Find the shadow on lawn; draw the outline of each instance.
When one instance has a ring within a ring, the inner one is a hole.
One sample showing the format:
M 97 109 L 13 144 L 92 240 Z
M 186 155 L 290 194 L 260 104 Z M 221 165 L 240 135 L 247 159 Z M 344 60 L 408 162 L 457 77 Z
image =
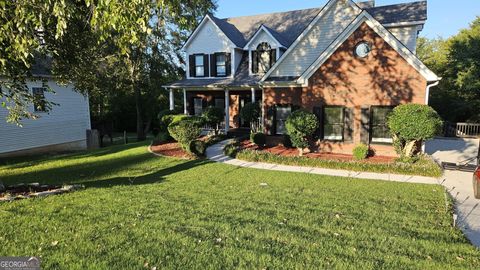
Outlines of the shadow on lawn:
M 139 176 L 129 177 L 119 177 L 103 180 L 98 180 L 83 182 L 81 183 L 87 187 L 94 187 L 99 188 L 116 186 L 131 185 L 139 185 L 146 184 L 159 183 L 164 181 L 166 176 L 182 171 L 184 171 L 210 162 L 206 160 L 192 160 L 190 161 L 184 162 L 173 166 L 164 168 L 159 170 L 152 173 Z

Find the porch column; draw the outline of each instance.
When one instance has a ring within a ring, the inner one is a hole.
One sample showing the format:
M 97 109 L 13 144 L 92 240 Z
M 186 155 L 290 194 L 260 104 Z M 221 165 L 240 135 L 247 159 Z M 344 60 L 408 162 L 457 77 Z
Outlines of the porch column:
M 265 100 L 264 102 L 265 96 L 264 89 L 262 86 L 261 91 L 262 95 L 261 100 L 261 124 L 262 132 L 266 134 L 265 123 Z
M 169 98 L 170 110 L 173 111 L 174 109 L 174 95 L 173 90 L 171 87 L 169 90 Z
M 184 111 L 184 115 L 188 115 L 187 104 L 187 96 L 185 87 L 183 90 L 183 95 Z
M 252 103 L 255 103 L 255 98 L 256 100 L 255 93 L 255 88 L 252 87 L 251 90 L 251 95 Z
M 230 104 L 229 95 L 229 90 L 227 89 L 223 90 L 225 91 L 225 132 L 227 133 L 229 130 L 229 120 L 230 122 L 229 109 Z

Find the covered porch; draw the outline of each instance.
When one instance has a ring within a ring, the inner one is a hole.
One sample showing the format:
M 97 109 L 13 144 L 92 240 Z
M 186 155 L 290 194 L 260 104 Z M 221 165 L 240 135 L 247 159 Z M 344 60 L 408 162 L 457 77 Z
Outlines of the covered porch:
M 263 90 L 257 87 L 240 87 L 218 88 L 201 87 L 187 88 L 165 87 L 169 92 L 169 110 L 175 110 L 176 106 L 175 101 L 175 97 L 181 94 L 183 95 L 183 112 L 185 115 L 200 116 L 207 107 L 216 107 L 225 110 L 225 118 L 220 128 L 225 134 L 232 133 L 236 133 L 249 132 L 252 124 L 259 130 L 263 130 L 263 122 L 264 116 L 263 105 L 260 120 L 256 123 L 250 123 L 242 119 L 240 112 L 245 105 L 249 103 L 256 102 L 262 104 L 264 95 Z M 215 127 L 204 126 L 205 131 L 214 129 Z

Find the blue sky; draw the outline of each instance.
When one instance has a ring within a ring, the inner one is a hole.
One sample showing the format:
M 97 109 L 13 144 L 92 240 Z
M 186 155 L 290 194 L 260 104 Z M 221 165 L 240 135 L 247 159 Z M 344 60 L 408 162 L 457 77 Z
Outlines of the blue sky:
M 424 29 L 420 35 L 432 38 L 440 36 L 443 37 L 448 37 L 457 33 L 460 29 L 468 27 L 469 23 L 473 21 L 476 16 L 480 16 L 480 0 L 428 0 L 428 19 Z M 251 15 L 292 10 L 297 9 L 302 9 L 323 6 L 328 0 L 218 0 L 218 9 L 215 15 L 221 18 L 228 17 Z M 408 2 L 415 2 L 407 0 L 376 0 L 376 6 Z

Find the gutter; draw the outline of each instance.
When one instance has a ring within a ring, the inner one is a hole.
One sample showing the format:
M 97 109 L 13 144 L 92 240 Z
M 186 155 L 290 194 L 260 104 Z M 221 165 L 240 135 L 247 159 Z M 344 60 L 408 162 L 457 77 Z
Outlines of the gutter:
M 431 88 L 439 85 L 440 81 L 443 78 L 439 78 L 438 80 L 431 84 L 427 85 L 426 89 L 425 104 L 427 105 L 429 104 L 429 100 L 430 90 Z

